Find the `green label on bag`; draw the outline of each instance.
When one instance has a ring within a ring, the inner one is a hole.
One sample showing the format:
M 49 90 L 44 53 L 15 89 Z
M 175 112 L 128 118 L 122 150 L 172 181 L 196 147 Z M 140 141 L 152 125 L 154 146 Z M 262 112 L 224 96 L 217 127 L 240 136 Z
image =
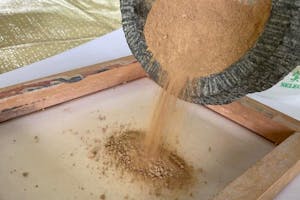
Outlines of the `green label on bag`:
M 286 77 L 280 84 L 281 87 L 293 89 L 300 89 L 300 66 L 299 66 L 294 70 L 293 71 L 293 72 Z

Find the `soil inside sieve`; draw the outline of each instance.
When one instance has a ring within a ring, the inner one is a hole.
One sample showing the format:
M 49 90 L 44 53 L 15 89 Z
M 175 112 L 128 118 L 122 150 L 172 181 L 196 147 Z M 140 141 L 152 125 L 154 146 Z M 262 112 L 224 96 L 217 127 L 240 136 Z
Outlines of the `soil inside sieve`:
M 129 131 L 122 133 L 109 137 L 105 145 L 105 150 L 108 155 L 112 156 L 114 164 L 120 169 L 125 171 L 129 173 L 135 177 L 151 183 L 157 188 L 181 189 L 192 184 L 193 182 L 193 177 L 192 175 L 193 171 L 192 167 L 187 164 L 184 159 L 177 155 L 177 153 L 170 151 L 163 146 L 160 146 L 159 151 L 156 156 L 148 157 L 145 151 L 144 144 L 145 137 L 145 133 L 136 131 Z

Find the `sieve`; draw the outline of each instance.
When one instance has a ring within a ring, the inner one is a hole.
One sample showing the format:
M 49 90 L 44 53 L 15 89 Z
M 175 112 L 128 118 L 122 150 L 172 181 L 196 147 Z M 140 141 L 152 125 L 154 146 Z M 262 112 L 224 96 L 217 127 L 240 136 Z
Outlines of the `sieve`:
M 300 0 L 273 0 L 272 3 L 271 15 L 262 33 L 253 47 L 246 52 L 238 61 L 229 66 L 221 72 L 204 77 L 200 77 L 189 81 L 184 88 L 180 97 L 184 100 L 198 104 L 207 104 L 211 105 L 226 104 L 238 99 L 250 93 L 263 91 L 271 87 L 282 79 L 292 70 L 300 64 Z M 147 16 L 155 0 L 120 0 L 120 5 L 122 16 L 122 24 L 127 42 L 133 54 L 151 78 L 160 85 L 164 84 L 159 77 L 160 73 L 165 77 L 167 72 L 163 71 L 159 63 L 148 49 L 143 31 Z

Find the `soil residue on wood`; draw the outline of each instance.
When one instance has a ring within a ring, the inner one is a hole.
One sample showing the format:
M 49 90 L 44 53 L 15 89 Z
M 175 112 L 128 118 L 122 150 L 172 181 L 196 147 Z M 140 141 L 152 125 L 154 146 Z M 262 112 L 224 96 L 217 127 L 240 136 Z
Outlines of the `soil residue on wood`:
M 193 169 L 180 157 L 174 152 L 169 151 L 164 147 L 160 145 L 159 152 L 156 157 L 148 157 L 148 156 L 143 145 L 144 143 L 145 134 L 141 132 L 135 131 L 129 131 L 109 137 L 105 145 L 105 152 L 113 158 L 115 166 L 121 170 L 125 171 L 134 176 L 138 180 L 142 179 L 143 180 L 152 183 L 156 188 L 181 189 L 186 186 L 190 186 L 193 181 L 192 175 Z

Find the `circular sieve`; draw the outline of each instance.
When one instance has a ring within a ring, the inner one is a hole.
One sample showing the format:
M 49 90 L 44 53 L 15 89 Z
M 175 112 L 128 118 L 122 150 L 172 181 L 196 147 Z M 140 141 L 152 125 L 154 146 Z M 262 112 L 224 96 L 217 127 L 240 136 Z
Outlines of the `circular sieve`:
M 202 104 L 210 104 L 212 105 L 229 103 L 250 93 L 259 92 L 268 89 L 278 82 L 300 63 L 300 0 L 273 0 L 271 14 L 262 34 L 258 39 L 255 45 L 249 50 L 237 61 L 223 71 L 209 76 L 195 79 L 187 83 L 181 96 L 185 100 L 193 103 Z M 159 74 L 165 74 L 160 65 L 148 49 L 143 32 L 147 16 L 155 0 L 120 0 L 120 4 L 122 16 L 122 24 L 128 44 L 133 54 L 152 79 L 161 85 Z

